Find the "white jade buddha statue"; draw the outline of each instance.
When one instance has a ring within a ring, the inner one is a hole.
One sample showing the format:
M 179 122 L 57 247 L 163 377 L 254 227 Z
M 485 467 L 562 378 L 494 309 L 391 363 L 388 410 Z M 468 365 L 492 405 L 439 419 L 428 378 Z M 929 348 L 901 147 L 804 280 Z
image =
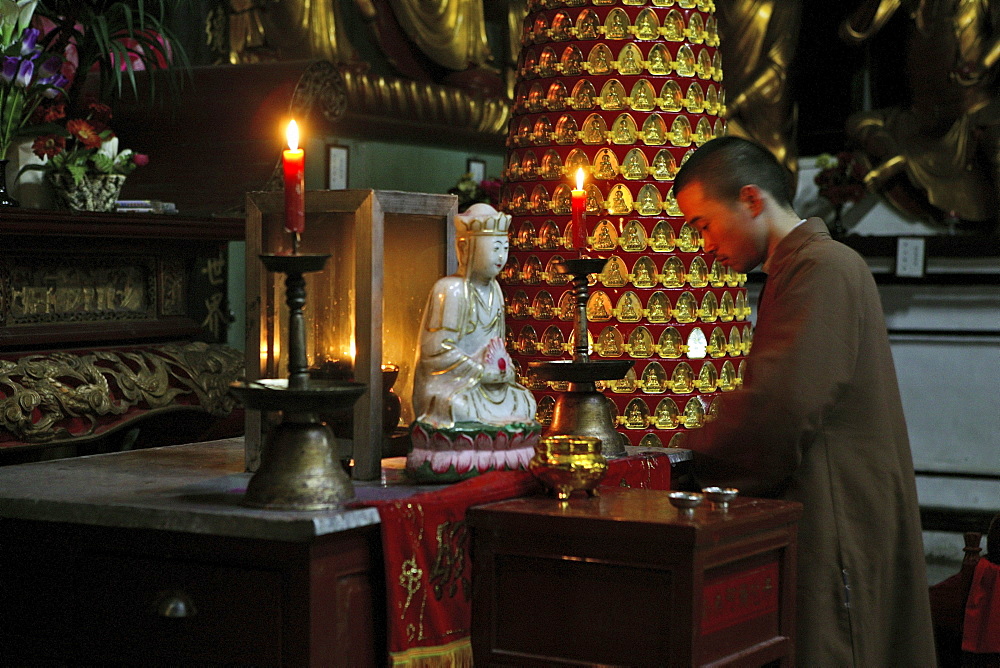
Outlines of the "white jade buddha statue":
M 437 280 L 430 294 L 422 322 L 414 376 L 413 405 L 417 418 L 412 430 L 413 446 L 406 466 L 413 472 L 420 468 L 426 475 L 416 477 L 436 480 L 458 479 L 491 469 L 523 468 L 531 458 L 540 426 L 534 421 L 536 402 L 530 391 L 517 383 L 514 364 L 505 349 L 504 298 L 496 277 L 507 262 L 510 217 L 485 204 L 476 204 L 455 218 L 458 273 Z

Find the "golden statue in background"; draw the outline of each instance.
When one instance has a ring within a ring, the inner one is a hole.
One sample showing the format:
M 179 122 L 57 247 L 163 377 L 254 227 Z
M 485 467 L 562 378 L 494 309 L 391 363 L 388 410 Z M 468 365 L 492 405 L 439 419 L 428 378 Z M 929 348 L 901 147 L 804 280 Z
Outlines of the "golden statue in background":
M 728 133 L 753 140 L 768 148 L 788 170 L 793 194 L 797 176 L 797 150 L 795 142 L 796 110 L 789 88 L 789 69 L 795 53 L 801 14 L 801 0 L 720 0 L 716 5 L 725 82 Z
M 870 189 L 882 193 L 903 210 L 926 217 L 956 216 L 967 221 L 995 220 L 1000 180 L 1000 114 L 996 99 L 995 67 L 1000 56 L 1000 3 L 983 0 L 865 0 L 841 27 L 842 38 L 858 43 L 873 37 L 900 8 L 912 18 L 906 48 L 906 77 L 912 99 L 908 107 L 894 107 L 856 114 L 848 122 L 847 135 L 857 142 L 870 160 L 871 170 L 865 178 Z M 914 208 L 912 194 L 895 188 L 903 174 L 936 211 L 924 205 L 922 212 Z

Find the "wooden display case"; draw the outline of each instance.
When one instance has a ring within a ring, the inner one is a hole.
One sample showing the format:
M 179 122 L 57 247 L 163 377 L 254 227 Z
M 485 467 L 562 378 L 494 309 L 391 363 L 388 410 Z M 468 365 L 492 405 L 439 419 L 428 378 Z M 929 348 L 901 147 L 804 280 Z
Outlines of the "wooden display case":
M 638 489 L 607 489 L 597 498 L 574 497 L 565 505 L 545 497 L 522 498 L 471 508 L 466 515 L 473 537 L 473 585 L 472 640 L 476 665 L 641 665 L 672 666 L 793 664 L 794 644 L 797 521 L 801 514 L 801 504 L 772 500 L 737 498 L 724 513 L 706 502 L 687 519 L 669 504 L 667 492 Z
M 306 191 L 306 223 L 299 247 L 301 253 L 331 253 L 324 270 L 306 275 L 307 302 L 305 311 L 309 365 L 338 362 L 369 389 L 355 405 L 353 427 L 354 479 L 371 480 L 379 478 L 383 435 L 396 425 L 383 425 L 382 364 L 397 364 L 400 373 L 393 390 L 401 398 L 403 424 L 413 420 L 411 403 L 413 367 L 422 314 L 430 289 L 438 278 L 455 270 L 453 217 L 458 209 L 456 196 L 369 190 Z M 284 229 L 284 200 L 282 191 L 247 193 L 247 310 L 246 347 L 248 380 L 286 377 L 288 361 L 280 352 L 287 343 L 287 313 L 283 281 L 265 271 L 258 257 L 261 253 L 292 252 L 292 238 Z M 258 412 L 247 411 L 247 468 L 256 470 L 262 435 L 266 428 Z

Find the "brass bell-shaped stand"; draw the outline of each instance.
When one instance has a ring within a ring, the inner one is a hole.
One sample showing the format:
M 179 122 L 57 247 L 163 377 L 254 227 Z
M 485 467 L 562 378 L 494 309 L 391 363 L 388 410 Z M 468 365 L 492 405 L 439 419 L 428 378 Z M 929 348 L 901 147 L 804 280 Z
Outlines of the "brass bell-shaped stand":
M 306 358 L 303 311 L 305 303 L 305 281 L 302 274 L 322 270 L 329 255 L 260 255 L 267 270 L 286 274 L 286 299 L 289 309 L 289 378 L 232 383 L 231 390 L 249 408 L 264 411 L 282 411 L 282 419 L 262 447 L 260 466 L 249 481 L 243 504 L 252 507 L 286 510 L 319 510 L 336 508 L 355 495 L 352 483 L 340 463 L 333 433 L 320 417 L 351 408 L 366 389 L 364 384 L 346 381 L 316 380 L 310 378 Z
M 624 440 L 616 430 L 608 402 L 603 393 L 597 390 L 596 381 L 622 379 L 634 364 L 634 360 L 589 360 L 586 304 L 589 296 L 588 275 L 602 271 L 607 260 L 599 258 L 567 259 L 554 265 L 557 272 L 571 274 L 576 307 L 574 356 L 572 360 L 529 363 L 529 367 L 539 380 L 569 382 L 569 389 L 556 399 L 552 421 L 543 433 L 542 438 L 554 435 L 589 436 L 601 439 L 601 452 L 607 459 L 626 455 Z

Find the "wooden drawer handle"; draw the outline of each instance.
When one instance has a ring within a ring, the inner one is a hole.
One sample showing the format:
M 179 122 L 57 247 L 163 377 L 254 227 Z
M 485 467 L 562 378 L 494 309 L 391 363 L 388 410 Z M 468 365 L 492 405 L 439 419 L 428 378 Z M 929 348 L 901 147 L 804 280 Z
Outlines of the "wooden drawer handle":
M 161 617 L 174 619 L 194 617 L 197 613 L 197 609 L 189 595 L 182 591 L 176 590 L 161 592 L 158 596 L 154 606 L 157 614 Z

